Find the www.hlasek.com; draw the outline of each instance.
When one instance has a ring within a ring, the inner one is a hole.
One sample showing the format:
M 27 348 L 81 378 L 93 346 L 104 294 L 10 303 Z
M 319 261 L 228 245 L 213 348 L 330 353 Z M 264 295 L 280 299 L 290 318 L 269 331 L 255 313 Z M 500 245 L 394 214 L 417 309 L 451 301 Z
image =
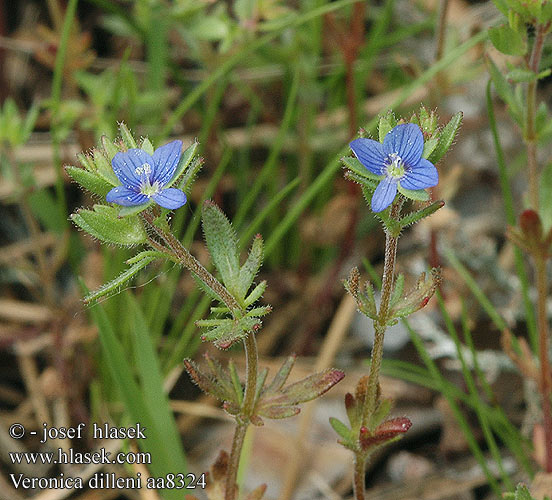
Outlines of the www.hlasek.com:
M 193 474 L 179 474 L 169 473 L 164 476 L 143 478 L 139 472 L 134 476 L 121 477 L 116 474 L 98 471 L 88 477 L 72 476 L 61 473 L 55 477 L 33 477 L 18 473 L 11 473 L 10 478 L 15 489 L 81 489 L 87 487 L 91 489 L 139 489 L 143 487 L 150 489 L 191 489 L 205 487 L 205 473 L 197 477 Z M 104 447 L 92 452 L 75 451 L 72 447 L 66 448 L 60 447 L 55 451 L 29 452 L 15 451 L 9 452 L 9 459 L 13 465 L 65 465 L 114 464 L 118 465 L 135 464 L 151 465 L 152 459 L 150 452 L 127 452 L 107 451 Z M 108 424 L 99 425 L 93 422 L 90 436 L 94 439 L 108 440 L 113 439 L 146 439 L 146 428 L 139 424 L 129 427 L 113 427 Z M 82 439 L 87 424 L 82 423 L 75 427 L 51 427 L 44 423 L 41 432 L 31 431 L 27 434 L 35 436 L 39 435 L 41 444 L 54 440 L 57 444 L 66 439 Z M 9 435 L 14 439 L 21 439 L 27 433 L 23 425 L 16 423 L 9 428 Z

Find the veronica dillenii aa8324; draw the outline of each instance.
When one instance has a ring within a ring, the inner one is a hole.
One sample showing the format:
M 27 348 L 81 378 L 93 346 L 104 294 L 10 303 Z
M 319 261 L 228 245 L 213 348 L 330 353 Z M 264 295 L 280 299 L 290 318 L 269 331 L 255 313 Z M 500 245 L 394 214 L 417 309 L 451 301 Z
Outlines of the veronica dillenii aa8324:
M 397 183 L 404 189 L 413 190 L 419 190 L 435 186 L 438 182 L 438 173 L 436 167 L 428 160 L 422 157 L 424 146 L 424 140 L 422 132 L 419 126 L 412 123 L 397 125 L 385 135 L 383 144 L 372 139 L 360 138 L 350 142 L 351 149 L 362 165 L 374 174 L 381 176 L 381 180 L 374 193 L 371 202 L 371 207 L 374 212 L 380 212 L 387 208 L 393 201 L 397 193 Z

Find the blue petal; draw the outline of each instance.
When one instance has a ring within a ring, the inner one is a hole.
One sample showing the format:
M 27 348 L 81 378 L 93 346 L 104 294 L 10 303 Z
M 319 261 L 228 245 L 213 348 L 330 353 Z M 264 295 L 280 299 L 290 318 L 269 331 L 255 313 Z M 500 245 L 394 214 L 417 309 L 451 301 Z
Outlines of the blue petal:
M 407 167 L 417 164 L 421 157 L 423 152 L 424 141 L 422 132 L 418 125 L 410 123 L 398 125 L 395 127 L 384 137 L 383 148 L 385 155 L 396 153 Z
M 384 178 L 377 187 L 372 197 L 371 204 L 372 211 L 377 213 L 382 211 L 390 205 L 393 201 L 397 192 L 397 183 L 395 179 Z
M 109 191 L 106 196 L 106 201 L 111 203 L 115 203 L 122 206 L 134 206 L 142 204 L 147 202 L 148 198 L 147 196 L 128 188 L 124 186 L 117 186 Z
M 360 138 L 350 142 L 350 148 L 358 159 L 368 170 L 377 175 L 383 175 L 385 170 L 385 160 L 386 156 L 382 144 L 372 139 Z
M 153 157 L 155 164 L 155 169 L 152 178 L 152 183 L 158 181 L 162 187 L 172 179 L 178 165 L 182 151 L 182 141 L 178 140 L 175 140 L 155 150 Z
M 185 193 L 179 189 L 173 188 L 165 188 L 167 189 L 162 189 L 159 193 L 152 195 L 152 197 L 156 203 L 165 208 L 170 209 L 176 209 L 182 206 L 186 203 L 187 199 Z
M 404 176 L 399 181 L 402 188 L 413 190 L 417 190 L 435 186 L 438 182 L 438 172 L 435 166 L 430 162 L 427 159 L 421 158 L 416 166 L 406 169 Z
M 129 188 L 132 187 L 139 189 L 141 184 L 142 180 L 149 176 L 151 181 L 151 174 L 147 176 L 141 173 L 140 170 L 144 164 L 149 164 L 153 172 L 154 167 L 155 167 L 153 158 L 143 150 L 135 148 L 124 152 L 120 152 L 115 155 L 112 161 L 112 167 L 117 177 L 123 185 Z

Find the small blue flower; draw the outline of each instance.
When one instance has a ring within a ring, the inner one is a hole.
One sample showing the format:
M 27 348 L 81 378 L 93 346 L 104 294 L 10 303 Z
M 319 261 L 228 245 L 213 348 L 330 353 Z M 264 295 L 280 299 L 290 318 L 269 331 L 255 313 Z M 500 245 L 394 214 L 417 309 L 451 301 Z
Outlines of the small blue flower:
M 364 138 L 356 139 L 350 143 L 350 147 L 357 158 L 370 172 L 383 177 L 376 189 L 371 200 L 371 207 L 374 212 L 380 212 L 387 208 L 393 201 L 397 192 L 397 185 L 404 189 L 417 190 L 435 186 L 438 182 L 438 173 L 436 167 L 426 159 L 422 158 L 424 143 L 422 132 L 418 125 L 410 123 L 397 125 L 387 133 L 382 144 L 374 140 Z
M 118 152 L 111 161 L 114 172 L 122 185 L 113 188 L 106 194 L 106 201 L 124 206 L 137 206 L 148 202 L 151 198 L 159 205 L 168 209 L 177 209 L 186 203 L 187 199 L 185 193 L 178 189 L 165 186 L 172 181 L 181 156 L 182 148 L 182 141 L 175 140 L 155 150 L 152 156 L 141 149 L 136 148 L 123 152 Z

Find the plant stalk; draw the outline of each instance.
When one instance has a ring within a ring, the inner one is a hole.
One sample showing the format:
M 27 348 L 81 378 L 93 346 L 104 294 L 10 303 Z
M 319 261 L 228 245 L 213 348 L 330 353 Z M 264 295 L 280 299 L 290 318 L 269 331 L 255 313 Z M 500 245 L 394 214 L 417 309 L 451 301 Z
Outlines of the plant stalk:
M 246 432 L 248 426 L 248 422 L 240 422 L 238 419 L 236 426 L 233 439 L 231 452 L 228 465 L 227 471 L 225 493 L 225 500 L 234 500 L 236 495 L 236 480 L 240 458 Z
M 539 336 L 540 378 L 540 382 L 539 387 L 541 391 L 543 412 L 543 422 L 545 438 L 546 465 L 545 463 L 546 472 L 552 472 L 552 414 L 551 397 L 552 381 L 549 354 L 549 328 L 546 310 L 547 288 L 546 261 L 546 257 L 538 254 L 535 258 L 535 263 L 537 294 L 537 321 Z
M 353 491 L 355 500 L 365 500 L 365 474 L 366 458 L 365 454 L 361 453 L 355 453 L 354 459 L 353 484 Z
M 538 80 L 535 79 L 527 83 L 527 108 L 525 132 L 525 140 L 527 149 L 527 153 L 529 184 L 529 197 L 530 207 L 538 212 L 539 208 L 539 190 L 537 152 L 537 139 L 536 122 L 537 100 L 537 88 Z M 529 62 L 529 69 L 538 74 L 545 36 L 551 23 L 546 25 L 537 25 L 536 28 L 535 38 Z
M 386 228 L 386 236 L 384 268 L 382 282 L 382 292 L 378 318 L 374 323 L 375 335 L 371 358 L 367 395 L 364 404 L 362 425 L 366 426 L 368 416 L 371 416 L 375 409 L 377 403 L 379 383 L 379 375 L 383 353 L 383 346 L 384 336 L 387 326 L 387 318 L 389 310 L 389 305 L 393 290 L 398 237 L 398 235 L 392 234 L 390 230 Z M 398 199 L 392 206 L 390 213 L 391 218 L 397 220 L 399 215 L 402 204 L 402 200 Z

